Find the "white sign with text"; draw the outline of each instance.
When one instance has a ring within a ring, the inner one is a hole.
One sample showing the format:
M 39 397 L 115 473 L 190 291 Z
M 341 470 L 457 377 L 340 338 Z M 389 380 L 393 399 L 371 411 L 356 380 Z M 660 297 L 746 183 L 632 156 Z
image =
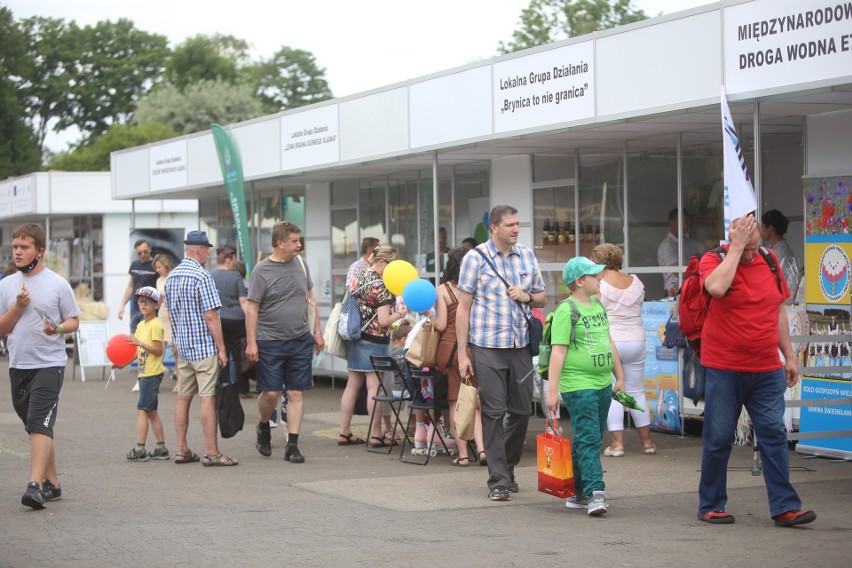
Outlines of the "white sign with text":
M 32 187 L 32 178 L 26 178 L 12 182 L 12 214 L 17 215 L 26 214 L 35 212 L 34 195 Z
M 4 218 L 12 215 L 12 190 L 14 182 L 10 181 L 5 182 L 0 182 L 0 218 Z
M 495 63 L 493 67 L 493 101 L 495 133 L 519 130 L 591 118 L 595 112 L 594 81 L 594 44 L 592 40 L 539 53 Z
M 728 94 L 745 94 L 772 88 L 836 78 L 845 79 L 852 75 L 852 2 L 816 0 L 761 0 L 750 3 L 726 7 L 724 13 L 725 86 Z
M 156 191 L 175 188 L 184 188 L 187 184 L 187 140 L 178 141 L 149 147 L 149 191 Z
M 338 105 L 334 104 L 281 117 L 282 154 L 282 170 L 297 170 L 305 168 L 339 161 L 340 152 L 339 133 Z

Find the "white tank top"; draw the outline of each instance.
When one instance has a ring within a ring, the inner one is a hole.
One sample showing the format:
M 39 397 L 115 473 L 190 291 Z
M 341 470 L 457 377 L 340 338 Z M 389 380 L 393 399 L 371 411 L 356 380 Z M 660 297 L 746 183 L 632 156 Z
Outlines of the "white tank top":
M 642 306 L 644 299 L 644 285 L 636 275 L 631 275 L 633 280 L 630 286 L 625 289 L 617 288 L 602 280 L 600 284 L 601 299 L 606 311 L 610 326 L 610 331 L 613 341 L 645 341 L 645 332 L 642 325 Z

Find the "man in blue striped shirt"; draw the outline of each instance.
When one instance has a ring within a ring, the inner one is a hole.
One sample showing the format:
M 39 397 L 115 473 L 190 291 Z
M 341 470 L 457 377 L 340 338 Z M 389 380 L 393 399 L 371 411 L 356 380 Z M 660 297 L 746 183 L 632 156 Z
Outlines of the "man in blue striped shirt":
M 509 493 L 519 491 L 514 476 L 514 467 L 519 463 L 532 407 L 533 381 L 532 357 L 527 347 L 529 342 L 527 317 L 532 317 L 532 307 L 544 307 L 546 300 L 544 284 L 536 257 L 531 249 L 518 243 L 519 222 L 517 209 L 508 205 L 498 205 L 491 210 L 489 218 L 491 239 L 477 247 L 483 254 L 473 250 L 463 257 L 459 279 L 459 303 L 456 315 L 459 366 L 462 377 L 469 377 L 475 369 L 482 409 L 483 434 L 489 469 L 489 499 L 496 501 L 510 500 Z M 473 361 L 466 355 L 469 342 Z
M 223 455 L 218 448 L 216 396 L 216 384 L 219 373 L 219 367 L 228 365 L 228 356 L 225 348 L 219 314 L 221 303 L 213 278 L 204 268 L 211 245 L 204 231 L 190 231 L 185 238 L 185 258 L 167 277 L 165 285 L 166 306 L 170 312 L 172 333 L 179 357 L 178 379 L 179 397 L 175 407 L 175 427 L 178 446 L 175 462 L 181 464 L 199 461 L 199 457 L 188 448 L 187 435 L 190 405 L 195 394 L 199 393 L 201 408 L 200 412 L 205 448 L 202 464 L 206 466 L 226 466 L 237 465 L 237 460 Z

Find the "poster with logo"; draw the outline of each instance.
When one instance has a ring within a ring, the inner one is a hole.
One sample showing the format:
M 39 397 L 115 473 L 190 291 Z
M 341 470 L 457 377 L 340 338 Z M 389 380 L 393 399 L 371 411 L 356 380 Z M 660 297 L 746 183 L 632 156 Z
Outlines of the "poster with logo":
M 662 344 L 665 332 L 665 326 L 676 304 L 672 302 L 643 302 L 642 319 L 646 337 L 646 360 L 643 381 L 644 391 L 647 401 L 647 409 L 650 414 L 652 430 L 670 433 L 681 433 L 681 412 L 679 398 L 679 350 L 666 348 Z
M 805 293 L 811 340 L 807 347 L 806 366 L 810 368 L 809 376 L 802 377 L 802 400 L 821 400 L 849 397 L 852 374 L 852 356 L 849 337 L 852 332 L 850 313 L 850 257 L 852 253 L 852 236 L 849 231 L 852 217 L 852 176 L 810 178 L 803 180 L 805 203 Z M 852 430 L 852 417 L 847 404 L 816 404 L 801 409 L 799 425 L 801 432 L 832 432 Z M 803 440 L 796 449 L 803 453 L 850 456 L 850 438 L 830 438 Z
M 802 381 L 802 400 L 814 400 L 815 405 L 802 407 L 800 418 L 800 432 L 812 433 L 817 432 L 825 432 L 852 431 L 852 412 L 847 401 L 852 394 L 852 386 L 848 380 L 840 380 L 805 378 Z M 798 452 L 838 457 L 848 459 L 852 456 L 852 435 L 842 438 L 822 438 L 810 440 L 802 440 L 797 446 Z M 831 404 L 835 399 L 838 404 Z M 830 404 L 822 404 L 822 400 Z

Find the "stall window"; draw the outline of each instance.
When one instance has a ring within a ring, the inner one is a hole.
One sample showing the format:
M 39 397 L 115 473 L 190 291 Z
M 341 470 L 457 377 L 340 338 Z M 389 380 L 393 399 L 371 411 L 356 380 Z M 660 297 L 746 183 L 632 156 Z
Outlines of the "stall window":
M 724 237 L 723 210 L 724 171 L 721 135 L 718 142 L 693 144 L 694 139 L 702 139 L 696 134 L 684 132 L 683 139 L 682 180 L 683 194 L 683 201 L 688 232 L 688 236 L 696 240 L 708 249 L 717 246 Z M 685 265 L 689 258 L 681 258 L 681 264 Z
M 622 143 L 617 143 L 607 147 L 584 149 L 580 150 L 578 232 L 579 254 L 588 257 L 596 244 L 608 242 L 624 247 L 624 229 L 623 184 L 624 173 L 622 155 Z
M 383 177 L 377 180 L 362 180 L 360 183 L 358 212 L 360 233 L 358 237 L 359 246 L 362 239 L 366 237 L 378 238 L 382 243 L 386 242 L 386 198 L 386 178 Z
M 655 267 L 659 265 L 657 254 L 658 247 L 668 234 L 667 217 L 668 211 L 677 206 L 677 140 L 674 134 L 628 141 L 628 173 L 627 196 L 629 223 L 625 266 L 629 268 L 640 267 Z M 647 299 L 661 299 L 664 295 L 663 273 L 658 272 L 639 274 L 645 286 Z
M 537 154 L 533 156 L 533 179 L 534 183 L 573 179 L 575 175 L 575 158 L 573 154 Z
M 334 182 L 331 187 L 331 201 L 332 209 L 331 213 L 332 227 L 332 268 L 335 273 L 341 269 L 344 275 L 349 265 L 356 260 L 359 243 L 358 238 L 358 185 L 357 181 Z
M 561 185 L 555 187 L 533 188 L 533 203 L 534 217 L 533 221 L 534 241 L 534 250 L 540 264 L 563 264 L 576 255 L 576 231 L 577 221 L 575 205 L 575 193 L 573 185 Z
M 331 239 L 332 249 L 332 267 L 336 269 L 343 269 L 344 273 L 348 266 L 357 259 L 359 243 L 357 232 L 357 209 L 348 209 L 335 210 L 331 211 L 332 231 Z
M 391 176 L 389 181 L 388 196 L 388 235 L 389 243 L 397 249 L 401 258 L 417 266 L 418 238 L 418 211 L 417 206 L 418 198 L 417 191 L 418 185 L 416 173 L 412 173 L 405 175 Z
M 488 237 L 488 231 L 487 222 L 483 222 L 483 217 L 487 215 L 490 209 L 489 193 L 490 189 L 490 163 L 486 162 L 457 165 L 454 170 L 454 190 L 453 211 L 455 215 L 455 224 L 454 245 L 458 247 L 465 238 L 474 238 L 479 243 L 484 242 Z

